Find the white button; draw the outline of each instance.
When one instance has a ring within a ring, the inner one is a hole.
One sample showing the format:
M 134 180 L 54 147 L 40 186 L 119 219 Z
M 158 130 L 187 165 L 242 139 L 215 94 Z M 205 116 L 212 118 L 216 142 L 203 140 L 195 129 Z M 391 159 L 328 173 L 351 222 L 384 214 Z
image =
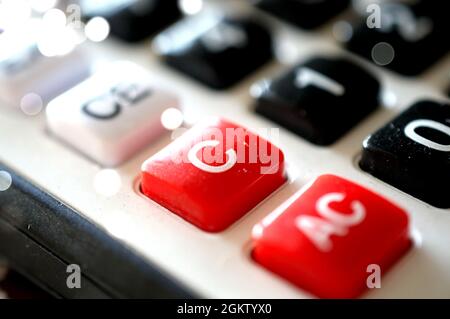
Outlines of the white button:
M 119 165 L 132 156 L 144 146 L 160 135 L 164 130 L 161 120 L 161 114 L 168 108 L 179 108 L 179 102 L 177 97 L 171 93 L 155 87 L 149 80 L 146 71 L 136 65 L 129 62 L 117 62 L 108 66 L 77 86 L 50 102 L 46 110 L 48 126 L 50 130 L 55 136 L 71 145 L 104 166 L 115 166 Z
M 5 36 L 0 34 L 0 101 L 14 107 L 19 107 L 23 97 L 31 94 L 39 96 L 45 104 L 46 103 L 63 92 L 72 87 L 84 79 L 89 76 L 89 62 L 79 47 L 66 55 L 51 57 L 47 57 L 41 54 L 36 43 L 30 39 L 19 41 L 14 41 L 14 36 L 7 36 L 5 31 Z

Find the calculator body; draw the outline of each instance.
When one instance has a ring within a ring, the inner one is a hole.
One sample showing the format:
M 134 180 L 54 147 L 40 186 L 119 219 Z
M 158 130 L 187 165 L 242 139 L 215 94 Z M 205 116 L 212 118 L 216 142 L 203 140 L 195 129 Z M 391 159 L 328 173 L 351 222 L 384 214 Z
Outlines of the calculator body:
M 368 291 L 363 298 L 450 298 L 450 259 L 449 244 L 450 210 L 437 208 L 417 199 L 362 171 L 358 165 L 364 139 L 416 101 L 424 99 L 447 101 L 442 91 L 448 82 L 450 60 L 448 56 L 419 77 L 405 78 L 385 69 L 379 68 L 339 47 L 331 35 L 331 23 L 312 34 L 296 28 L 243 3 L 237 3 L 230 14 L 250 12 L 269 25 L 279 50 L 284 53 L 285 60 L 267 64 L 227 91 L 211 90 L 165 66 L 156 54 L 152 54 L 150 39 L 132 47 L 112 38 L 100 43 L 85 43 L 80 47 L 89 59 L 103 63 L 121 60 L 130 60 L 148 70 L 153 82 L 168 88 L 178 96 L 188 126 L 207 116 L 216 116 L 232 120 L 252 129 L 274 127 L 273 123 L 255 113 L 251 87 L 256 82 L 279 75 L 296 63 L 319 53 L 326 56 L 340 54 L 363 65 L 377 76 L 385 93 L 385 103 L 331 146 L 319 148 L 281 127 L 278 145 L 285 155 L 287 182 L 223 232 L 213 233 L 204 232 L 143 195 L 140 189 L 142 162 L 172 141 L 173 132 L 168 131 L 124 163 L 114 168 L 121 178 L 120 192 L 110 197 L 97 194 L 92 180 L 104 167 L 65 144 L 49 133 L 44 112 L 29 117 L 19 110 L 2 105 L 0 117 L 0 169 L 11 173 L 13 186 L 2 197 L 2 213 L 0 219 L 3 252 L 10 261 L 12 266 L 59 297 L 183 297 L 232 298 L 310 298 L 315 296 L 297 287 L 257 264 L 251 257 L 252 246 L 251 235 L 253 226 L 273 211 L 281 211 L 319 175 L 330 173 L 345 177 L 395 202 L 407 212 L 411 223 L 413 247 L 383 276 L 381 288 Z M 66 285 L 67 265 L 80 265 L 82 276 L 82 289 L 69 289 Z

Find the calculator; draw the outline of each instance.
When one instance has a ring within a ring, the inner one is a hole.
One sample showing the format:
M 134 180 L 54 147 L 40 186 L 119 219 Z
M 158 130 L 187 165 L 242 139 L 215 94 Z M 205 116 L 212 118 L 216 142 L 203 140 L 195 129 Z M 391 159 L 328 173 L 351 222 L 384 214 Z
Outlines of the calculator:
M 450 83 L 449 32 L 443 4 L 437 1 L 265 0 L 218 1 L 210 0 L 32 1 L 0 1 L 0 253 L 14 269 L 58 298 L 450 298 L 450 101 L 447 94 Z

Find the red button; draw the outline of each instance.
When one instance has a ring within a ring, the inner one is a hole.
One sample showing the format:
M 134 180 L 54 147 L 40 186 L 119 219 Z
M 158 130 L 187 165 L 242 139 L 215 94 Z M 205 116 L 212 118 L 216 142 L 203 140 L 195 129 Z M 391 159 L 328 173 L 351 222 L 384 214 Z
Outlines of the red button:
M 377 268 L 383 275 L 388 267 L 403 255 L 410 246 L 408 218 L 403 210 L 374 193 L 354 183 L 333 175 L 322 175 L 284 211 L 280 214 L 271 214 L 254 227 L 253 234 L 254 245 L 253 258 L 267 268 L 302 288 L 320 297 L 327 298 L 353 298 L 358 296 L 367 288 L 368 276 L 376 275 L 369 280 L 370 285 L 376 283 Z
M 198 124 L 161 151 L 147 160 L 142 166 L 142 192 L 150 198 L 203 230 L 211 232 L 217 232 L 225 229 L 254 207 L 285 182 L 283 153 L 276 147 L 260 137 L 239 126 L 223 120 L 218 119 L 208 123 Z

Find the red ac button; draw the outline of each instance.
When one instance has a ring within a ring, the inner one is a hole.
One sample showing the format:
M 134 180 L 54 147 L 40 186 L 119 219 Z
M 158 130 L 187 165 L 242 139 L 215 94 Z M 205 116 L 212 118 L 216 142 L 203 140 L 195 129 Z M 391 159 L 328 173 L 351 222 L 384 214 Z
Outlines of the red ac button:
M 376 194 L 354 183 L 333 175 L 322 175 L 284 211 L 278 216 L 270 215 L 254 228 L 253 237 L 254 243 L 253 258 L 260 264 L 304 289 L 320 297 L 329 298 L 351 298 L 359 296 L 366 288 L 367 266 L 374 264 L 378 265 L 383 273 L 410 248 L 409 226 L 408 217 L 402 209 Z

